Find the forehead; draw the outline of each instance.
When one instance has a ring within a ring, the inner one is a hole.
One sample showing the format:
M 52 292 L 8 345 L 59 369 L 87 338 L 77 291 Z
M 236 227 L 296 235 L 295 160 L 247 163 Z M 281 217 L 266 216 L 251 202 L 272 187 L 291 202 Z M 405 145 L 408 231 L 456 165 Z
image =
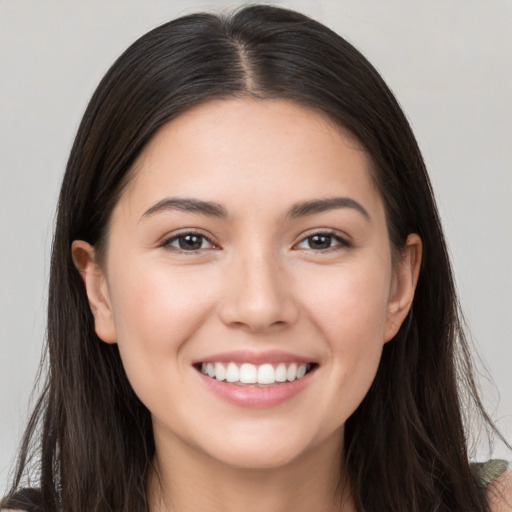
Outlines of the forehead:
M 244 98 L 212 101 L 192 108 L 166 124 L 157 132 L 144 149 L 132 168 L 130 180 L 122 195 L 121 200 L 133 202 L 154 202 L 168 195 L 183 195 L 210 199 L 214 195 L 221 201 L 229 201 L 233 207 L 256 201 L 279 204 L 309 199 L 309 196 L 324 197 L 335 193 L 372 196 L 378 195 L 373 184 L 370 159 L 356 139 L 348 132 L 335 124 L 322 113 L 287 100 L 277 99 L 264 100 Z

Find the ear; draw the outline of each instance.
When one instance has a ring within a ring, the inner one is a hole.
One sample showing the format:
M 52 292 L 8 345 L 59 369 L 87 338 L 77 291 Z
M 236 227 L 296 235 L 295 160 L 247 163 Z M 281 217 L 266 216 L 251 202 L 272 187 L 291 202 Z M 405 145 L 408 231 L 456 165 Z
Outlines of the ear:
M 85 241 L 77 240 L 72 243 L 72 256 L 74 264 L 79 272 L 84 284 L 88 298 L 89 304 L 94 317 L 96 335 L 106 343 L 115 343 L 117 339 L 113 314 L 107 284 L 106 278 L 103 271 L 97 263 L 96 258 L 95 248 Z
M 420 270 L 422 254 L 422 243 L 420 237 L 416 234 L 410 234 L 407 239 L 405 245 L 400 254 L 398 261 L 395 262 L 389 303 L 388 301 L 388 308 L 384 342 L 389 341 L 395 336 L 408 313 L 412 304 Z

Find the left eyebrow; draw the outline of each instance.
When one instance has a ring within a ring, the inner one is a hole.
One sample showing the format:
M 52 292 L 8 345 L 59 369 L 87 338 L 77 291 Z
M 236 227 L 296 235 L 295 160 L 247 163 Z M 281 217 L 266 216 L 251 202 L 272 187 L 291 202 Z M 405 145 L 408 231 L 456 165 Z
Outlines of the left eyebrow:
M 287 215 L 288 218 L 296 218 L 316 214 L 335 209 L 350 208 L 354 209 L 363 215 L 365 219 L 371 222 L 371 218 L 367 210 L 358 202 L 348 197 L 335 197 L 323 199 L 314 200 L 297 203 L 290 209 Z

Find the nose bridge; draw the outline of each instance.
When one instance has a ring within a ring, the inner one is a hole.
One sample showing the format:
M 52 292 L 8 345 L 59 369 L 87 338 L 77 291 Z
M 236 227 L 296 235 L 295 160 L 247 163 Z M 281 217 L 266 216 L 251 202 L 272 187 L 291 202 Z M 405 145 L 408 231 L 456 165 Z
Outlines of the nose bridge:
M 278 254 L 270 248 L 260 245 L 256 247 L 252 244 L 243 250 L 237 251 L 230 263 L 226 280 L 226 291 L 221 310 L 223 321 L 229 324 L 243 326 L 254 331 L 263 330 L 273 327 L 293 322 L 296 317 L 296 307 L 293 300 L 287 274 L 280 263 Z

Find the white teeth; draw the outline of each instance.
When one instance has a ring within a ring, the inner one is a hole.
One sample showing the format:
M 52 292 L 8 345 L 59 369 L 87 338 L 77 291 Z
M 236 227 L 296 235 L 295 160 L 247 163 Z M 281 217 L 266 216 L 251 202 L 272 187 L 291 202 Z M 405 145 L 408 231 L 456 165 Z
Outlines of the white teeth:
M 239 377 L 240 375 L 238 366 L 234 363 L 229 363 L 227 369 L 226 374 L 226 378 L 227 382 L 237 382 L 239 381 Z
M 202 363 L 200 371 L 204 374 L 219 381 L 226 381 L 232 383 L 271 385 L 277 382 L 282 383 L 288 381 L 292 382 L 305 376 L 310 367 L 310 364 L 280 363 L 275 367 L 271 363 L 266 363 L 258 366 L 248 363 L 243 363 L 240 366 L 233 362 L 228 363 L 214 362 L 209 363 Z
M 275 380 L 278 382 L 286 382 L 287 378 L 287 371 L 286 366 L 284 363 L 280 363 L 277 367 L 275 371 Z
M 287 380 L 290 381 L 294 381 L 297 377 L 297 365 L 294 363 L 293 363 L 288 367 L 287 372 Z
M 275 372 L 273 366 L 270 364 L 264 364 L 259 366 L 257 372 L 257 382 L 261 384 L 271 384 L 275 382 Z
M 239 379 L 241 383 L 252 384 L 257 383 L 257 369 L 254 365 L 247 363 L 243 363 L 240 367 L 240 377 Z
M 215 378 L 220 381 L 222 381 L 226 379 L 226 370 L 223 364 L 217 362 L 214 367 L 215 371 Z

